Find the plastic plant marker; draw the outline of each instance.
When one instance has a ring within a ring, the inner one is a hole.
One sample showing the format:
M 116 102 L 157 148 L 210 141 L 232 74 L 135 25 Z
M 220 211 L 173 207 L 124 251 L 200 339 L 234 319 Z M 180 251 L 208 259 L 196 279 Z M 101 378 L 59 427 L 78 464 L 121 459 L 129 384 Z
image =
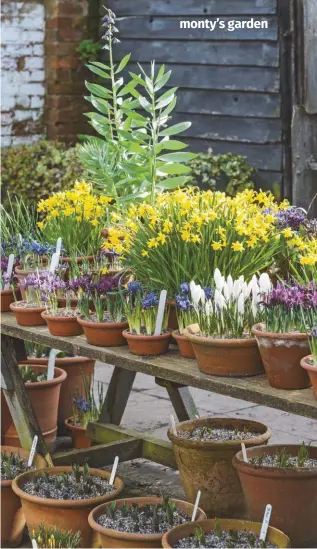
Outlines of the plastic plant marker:
M 158 309 L 154 334 L 156 336 L 161 334 L 164 315 L 165 304 L 166 302 L 167 292 L 166 290 L 162 290 L 160 294 Z
M 178 435 L 177 434 L 176 426 L 174 417 L 171 413 L 170 418 L 170 420 L 172 431 L 174 435 Z
M 201 491 L 199 490 L 198 490 L 195 502 L 194 509 L 192 515 L 191 521 L 193 522 L 195 521 L 198 507 L 201 495 Z
M 14 261 L 14 254 L 10 254 L 8 260 L 8 264 L 6 274 L 9 280 L 10 279 L 12 274 Z M 4 286 L 4 290 L 8 290 L 10 286 L 10 282 L 7 282 Z
M 52 273 L 54 273 L 55 269 L 58 267 L 60 254 L 56 252 L 52 255 L 52 256 L 49 268 L 49 271 Z
M 38 549 L 37 541 L 33 538 L 31 541 L 32 543 L 32 548 L 34 549 Z
M 57 240 L 56 247 L 56 254 L 57 252 L 60 256 L 62 245 L 62 239 L 60 236 Z
M 30 467 L 32 466 L 35 453 L 38 440 L 38 435 L 35 435 L 33 440 L 29 456 L 28 461 L 28 467 Z
M 109 484 L 112 485 L 113 485 L 115 478 L 117 467 L 119 462 L 119 458 L 117 455 L 114 460 L 114 461 L 110 477 Z
M 248 463 L 248 458 L 247 456 L 245 444 L 242 441 L 241 446 L 244 462 Z
M 48 362 L 47 381 L 54 379 L 54 372 L 56 357 L 59 353 L 60 351 L 56 349 L 51 349 L 50 352 Z
M 272 505 L 268 504 L 266 507 L 263 520 L 259 538 L 264 541 L 265 541 L 269 524 L 270 519 L 272 510 Z

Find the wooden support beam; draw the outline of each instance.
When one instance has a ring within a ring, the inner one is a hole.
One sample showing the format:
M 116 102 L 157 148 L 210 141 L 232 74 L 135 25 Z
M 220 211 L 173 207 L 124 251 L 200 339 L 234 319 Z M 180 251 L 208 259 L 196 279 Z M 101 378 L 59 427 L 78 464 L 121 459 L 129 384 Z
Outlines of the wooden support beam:
M 119 425 L 124 413 L 132 388 L 135 379 L 136 373 L 135 371 L 130 371 L 119 367 L 115 367 L 112 375 L 105 400 L 98 420 L 102 423 L 109 423 Z
M 81 465 L 87 463 L 91 467 L 102 467 L 112 465 L 115 457 L 118 456 L 120 462 L 127 461 L 139 458 L 142 456 L 142 442 L 140 439 L 128 438 L 126 440 L 109 442 L 109 443 L 97 445 L 86 449 L 74 450 L 58 453 L 54 455 L 54 465 L 71 465 L 74 463 Z
M 158 378 L 155 379 L 156 384 L 165 388 L 166 389 L 179 421 L 185 421 L 191 419 L 193 419 L 198 416 L 199 418 L 199 413 L 197 409 L 193 398 L 188 387 L 184 385 Z

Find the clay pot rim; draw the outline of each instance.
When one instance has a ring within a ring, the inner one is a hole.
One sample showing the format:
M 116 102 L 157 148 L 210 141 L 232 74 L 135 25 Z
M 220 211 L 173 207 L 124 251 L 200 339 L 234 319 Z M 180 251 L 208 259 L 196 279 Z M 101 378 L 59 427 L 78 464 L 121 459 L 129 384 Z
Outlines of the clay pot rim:
M 1 445 L 1 451 L 6 451 L 11 453 L 20 454 L 20 456 L 24 458 L 24 457 L 27 458 L 29 454 L 29 450 L 27 450 L 23 448 L 13 446 L 5 445 Z M 11 486 L 14 479 L 10 479 L 4 480 L 1 479 L 1 488 L 5 488 Z M 42 458 L 45 463 L 45 458 L 43 458 L 40 454 L 36 453 L 35 456 Z M 21 454 L 25 454 L 24 456 Z
M 249 445 L 253 446 L 255 444 L 260 445 L 271 438 L 271 430 L 265 424 L 255 421 L 239 418 L 227 418 L 201 417 L 203 418 L 189 420 L 176 424 L 176 430 L 182 430 L 182 427 L 187 426 L 193 428 L 201 424 L 210 424 L 219 422 L 221 419 L 221 423 L 230 425 L 232 422 L 236 427 L 238 422 L 242 426 L 246 424 L 251 427 L 260 428 L 263 432 L 259 436 L 237 441 L 225 441 L 221 442 L 211 441 L 195 441 L 186 439 L 174 434 L 171 428 L 168 429 L 167 435 L 171 442 L 183 447 L 200 449 L 201 450 L 210 450 L 210 448 L 216 449 L 218 448 L 222 450 L 225 448 L 231 449 L 235 447 L 240 448 L 243 441 L 245 445 Z
M 15 274 L 20 275 L 27 275 L 31 273 L 36 272 L 37 268 L 25 269 L 20 268 L 20 267 L 21 266 L 17 265 L 14 270 Z M 45 256 L 41 256 L 44 258 L 44 262 L 42 266 L 40 267 L 39 268 L 40 272 L 42 270 L 46 270 L 46 268 L 45 266 L 47 262 L 47 257 Z
M 59 384 L 63 382 L 66 378 L 67 374 L 63 369 L 56 367 L 54 369 L 54 375 L 56 371 L 58 373 L 58 377 L 54 377 L 52 380 L 48 380 L 35 382 L 31 382 L 25 383 L 25 387 L 33 389 L 45 386 L 46 388 L 47 387 Z M 43 365 L 39 364 L 35 364 L 33 365 L 35 368 L 39 368 L 44 370 L 47 371 L 47 366 L 43 364 Z M 25 364 L 19 362 L 18 366 L 23 366 L 27 364 L 23 363 Z M 28 363 L 29 366 L 32 366 L 32 363 Z
M 145 335 L 131 334 L 128 330 L 124 330 L 122 335 L 127 339 L 130 339 L 142 341 L 153 341 L 158 340 L 169 339 L 171 336 L 171 331 L 168 331 L 168 333 L 166 333 L 158 335 Z
M 195 528 L 199 525 L 202 529 L 205 532 L 214 527 L 215 519 L 210 518 L 199 522 L 191 522 L 175 526 L 164 534 L 162 540 L 162 544 L 163 548 L 172 548 L 177 541 L 183 537 L 182 531 L 191 527 L 193 531 L 188 533 L 195 533 Z M 233 519 L 219 518 L 222 529 L 227 530 L 234 528 L 235 530 L 240 523 L 241 529 L 255 532 L 255 526 L 259 533 L 262 525 L 258 522 L 241 519 Z M 270 534 L 278 533 L 282 538 L 283 536 L 285 541 L 285 547 L 291 547 L 290 538 L 280 530 L 269 525 L 267 534 L 267 538 L 270 542 Z M 179 532 L 180 534 L 179 539 L 175 539 L 170 543 L 169 538 Z
M 99 329 L 115 329 L 124 328 L 128 325 L 128 321 L 115 323 L 113 322 L 100 322 L 88 321 L 84 319 L 79 316 L 77 319 L 78 323 L 82 325 L 82 326 L 89 327 Z
M 25 302 L 25 300 L 21 300 L 10 304 L 10 308 L 13 312 L 18 311 L 23 313 L 36 312 L 41 312 L 45 311 L 45 306 L 41 307 L 27 307 L 29 308 L 20 307 L 16 306 L 16 302 L 17 303 Z
M 60 508 L 81 508 L 94 507 L 105 502 L 110 501 L 120 494 L 124 487 L 124 483 L 120 477 L 116 476 L 114 482 L 115 490 L 104 495 L 92 498 L 88 498 L 79 500 L 61 500 L 50 498 L 43 498 L 28 494 L 20 488 L 20 483 L 28 477 L 43 473 L 52 474 L 56 475 L 72 471 L 72 466 L 56 466 L 54 467 L 46 467 L 40 470 L 30 471 L 21 474 L 14 479 L 12 483 L 12 488 L 16 495 L 22 499 L 27 500 L 28 502 L 47 507 Z M 102 477 L 108 479 L 110 478 L 111 472 L 90 467 L 89 472 L 94 476 Z M 83 467 L 79 469 L 82 471 Z
M 81 256 L 77 256 L 76 258 L 73 259 L 76 259 L 76 262 L 83 262 L 83 260 L 93 261 L 93 260 L 95 256 L 93 255 L 85 255 Z M 60 263 L 67 263 L 71 264 L 73 258 L 70 256 L 64 256 L 60 255 Z M 95 255 L 97 255 L 97 250 L 96 253 Z
M 179 329 L 172 331 L 171 336 L 176 340 L 180 340 L 187 341 L 188 339 L 187 337 L 180 333 Z
M 82 363 L 89 362 L 95 362 L 95 359 L 87 358 L 82 356 L 66 357 L 59 357 L 57 356 L 55 361 L 55 365 L 57 363 L 60 365 L 64 365 L 62 364 L 68 365 L 72 363 L 73 362 L 78 362 Z M 48 358 L 42 357 L 44 358 L 34 357 L 29 357 L 25 360 L 19 361 L 19 364 L 29 364 L 34 361 L 34 365 L 47 365 L 48 361 Z M 39 361 L 46 361 L 40 363 Z
M 257 346 L 256 339 L 252 337 L 248 338 L 227 339 L 215 338 L 209 338 L 201 336 L 197 336 L 189 333 L 186 327 L 184 331 L 184 336 L 190 341 L 195 344 L 203 346 L 224 347 L 252 347 Z
M 45 321 L 58 323 L 59 322 L 70 322 L 70 321 L 74 322 L 74 320 L 77 324 L 77 316 L 67 317 L 51 315 L 48 312 L 47 314 L 46 310 L 41 313 L 41 316 Z
M 73 416 L 71 416 L 64 421 L 64 425 L 71 430 L 80 431 L 85 431 L 88 429 L 85 427 L 83 427 L 79 425 L 75 425 L 71 423 L 71 420 L 73 420 Z
M 145 540 L 152 541 L 160 541 L 163 535 L 162 533 L 150 534 L 146 534 L 122 532 L 114 529 L 108 529 L 100 525 L 95 519 L 96 515 L 100 516 L 108 505 L 109 505 L 113 502 L 109 502 L 98 506 L 91 511 L 88 517 L 88 522 L 91 528 L 101 534 L 103 534 L 116 539 L 120 539 L 144 542 Z M 133 502 L 145 504 L 156 504 L 162 502 L 162 497 L 158 497 L 152 496 L 144 497 L 136 497 L 116 499 L 116 503 L 119 504 L 129 502 Z M 176 503 L 176 508 L 179 503 L 188 505 L 190 509 L 194 509 L 194 505 L 186 501 L 173 498 L 169 501 Z M 201 513 L 203 517 L 206 516 L 203 510 L 198 507 L 197 512 Z
M 312 363 L 312 364 L 308 361 L 313 361 L 313 356 L 311 355 L 307 355 L 301 359 L 300 363 L 301 367 L 308 371 L 310 371 L 314 373 L 317 373 L 317 364 Z
M 317 467 L 303 468 L 272 467 L 260 465 L 255 465 L 249 462 L 244 462 L 242 451 L 240 451 L 233 457 L 232 462 L 233 466 L 238 470 L 251 476 L 276 477 L 281 476 L 286 479 L 292 478 L 293 479 L 299 479 L 305 477 L 317 477 Z M 263 450 L 263 453 L 269 454 L 277 452 L 283 448 L 292 453 L 293 450 L 296 456 L 301 445 L 289 444 L 277 444 L 279 445 L 257 446 L 254 448 L 250 447 L 246 449 L 247 455 L 248 457 L 252 457 L 252 453 L 257 455 L 257 452 Z M 315 450 L 315 456 L 317 459 L 317 446 L 310 446 L 310 449 Z
M 281 339 L 290 340 L 307 340 L 308 338 L 306 333 L 300 333 L 296 332 L 292 333 L 279 333 L 269 332 L 265 331 L 265 323 L 258 323 L 253 326 L 251 330 L 255 337 L 260 337 L 272 339 L 277 340 Z
M 13 296 L 13 289 L 1 289 L 0 291 L 1 295 L 8 295 L 12 294 Z M 14 291 L 19 291 L 19 287 L 15 288 L 14 287 Z

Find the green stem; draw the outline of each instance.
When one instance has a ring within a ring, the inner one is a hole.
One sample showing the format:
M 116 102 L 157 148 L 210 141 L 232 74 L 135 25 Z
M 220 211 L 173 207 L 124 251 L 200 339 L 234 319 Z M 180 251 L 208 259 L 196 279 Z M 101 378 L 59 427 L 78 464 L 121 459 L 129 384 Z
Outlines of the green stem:
M 155 93 L 153 90 L 152 99 L 153 118 L 152 125 L 152 153 L 151 176 L 151 204 L 154 205 L 155 199 L 156 176 L 156 154 L 157 134 L 157 130 L 155 108 Z M 152 83 L 154 87 L 154 82 L 152 77 Z

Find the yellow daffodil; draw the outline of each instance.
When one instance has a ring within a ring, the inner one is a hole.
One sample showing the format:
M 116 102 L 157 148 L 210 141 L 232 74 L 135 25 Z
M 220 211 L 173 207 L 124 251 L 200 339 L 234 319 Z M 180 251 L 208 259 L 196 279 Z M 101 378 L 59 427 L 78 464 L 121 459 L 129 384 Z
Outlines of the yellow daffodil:
M 242 243 L 237 241 L 237 242 L 232 243 L 232 247 L 231 245 L 232 250 L 236 252 L 239 251 L 237 252 L 241 252 L 245 249 L 244 248 Z

